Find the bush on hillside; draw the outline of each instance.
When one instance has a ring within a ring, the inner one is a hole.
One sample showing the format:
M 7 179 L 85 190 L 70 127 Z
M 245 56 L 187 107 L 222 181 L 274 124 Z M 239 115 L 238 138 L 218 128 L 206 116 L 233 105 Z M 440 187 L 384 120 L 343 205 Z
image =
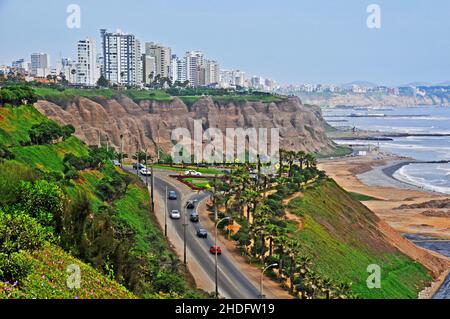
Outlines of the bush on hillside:
M 15 158 L 14 154 L 11 152 L 4 146 L 0 144 L 0 160 L 10 160 Z
M 34 218 L 40 223 L 45 226 L 55 227 L 55 220 L 59 218 L 63 212 L 63 203 L 64 195 L 60 187 L 56 183 L 43 180 L 39 180 L 33 183 L 25 181 L 21 183 L 17 193 L 17 200 L 16 207 Z
M 51 236 L 45 228 L 40 225 L 37 221 L 25 212 L 18 210 L 14 210 L 10 212 L 5 212 L 0 209 L 0 252 L 9 256 L 12 254 L 21 250 L 33 251 L 42 247 L 47 240 L 51 239 Z
M 29 133 L 31 143 L 35 145 L 40 145 L 53 143 L 53 142 L 62 138 L 64 140 L 71 136 L 75 132 L 75 128 L 71 125 L 61 126 L 51 120 L 50 122 L 41 123 L 39 124 L 33 125 Z
M 3 86 L 0 90 L 0 105 L 9 104 L 14 106 L 18 106 L 22 104 L 34 104 L 37 100 L 37 96 L 36 96 L 32 87 L 27 85 L 14 85 L 10 86 Z

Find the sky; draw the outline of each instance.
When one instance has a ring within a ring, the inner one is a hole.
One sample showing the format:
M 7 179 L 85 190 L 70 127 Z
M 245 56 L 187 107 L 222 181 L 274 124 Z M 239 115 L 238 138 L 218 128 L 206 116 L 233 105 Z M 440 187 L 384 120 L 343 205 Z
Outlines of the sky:
M 32 52 L 46 52 L 50 54 L 52 65 L 60 56 L 76 58 L 76 42 L 88 36 L 95 37 L 100 45 L 99 29 L 105 28 L 112 32 L 118 29 L 135 34 L 141 43 L 153 41 L 162 43 L 172 47 L 174 53 L 182 56 L 186 50 L 202 50 L 207 57 L 217 59 L 223 68 L 242 69 L 248 77 L 258 75 L 271 78 L 282 84 L 313 83 L 330 83 L 341 84 L 362 80 L 385 85 L 398 85 L 418 81 L 437 83 L 450 80 L 450 1 L 446 0 L 285 0 L 162 0 L 158 1 L 148 0 L 0 0 L 0 64 L 9 64 L 20 57 L 29 60 Z M 381 29 L 368 29 L 366 21 L 369 15 L 366 8 L 371 4 L 378 4 L 381 10 Z M 81 28 L 68 28 L 66 22 L 68 16 L 67 7 L 71 4 L 78 4 L 81 10 Z

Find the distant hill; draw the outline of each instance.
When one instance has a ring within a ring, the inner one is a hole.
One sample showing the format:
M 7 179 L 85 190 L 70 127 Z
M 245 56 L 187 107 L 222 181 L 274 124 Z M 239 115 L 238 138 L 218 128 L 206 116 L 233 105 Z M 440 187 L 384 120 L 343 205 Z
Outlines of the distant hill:
M 399 85 L 402 87 L 410 87 L 427 86 L 432 86 L 433 84 L 429 82 L 419 81 L 415 81 L 417 82 L 406 83 L 408 84 Z

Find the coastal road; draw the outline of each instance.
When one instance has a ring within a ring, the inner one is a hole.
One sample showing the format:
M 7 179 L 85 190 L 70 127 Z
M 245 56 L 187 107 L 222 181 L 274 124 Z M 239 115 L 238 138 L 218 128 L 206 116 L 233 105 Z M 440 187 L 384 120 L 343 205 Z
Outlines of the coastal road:
M 168 225 L 168 236 L 170 241 L 176 246 L 183 243 L 184 227 L 184 214 L 187 214 L 186 237 L 187 254 L 188 266 L 191 272 L 200 273 L 205 286 L 212 288 L 209 292 L 214 292 L 215 282 L 215 264 L 214 255 L 209 252 L 209 248 L 214 245 L 214 234 L 208 233 L 208 239 L 197 238 L 196 233 L 196 227 L 202 227 L 201 215 L 199 223 L 190 222 L 189 218 L 190 210 L 185 209 L 185 204 L 187 200 L 197 200 L 196 209 L 201 202 L 209 197 L 208 193 L 200 192 L 202 193 L 191 192 L 187 193 L 181 189 L 182 184 L 168 176 L 171 172 L 154 169 L 155 179 L 155 199 L 164 200 L 167 186 L 168 191 L 175 191 L 177 194 L 177 200 L 167 200 L 167 210 L 165 214 L 174 209 L 180 210 L 182 217 L 180 220 L 172 220 L 167 217 Z M 224 245 L 221 245 L 222 251 L 222 255 L 218 256 L 218 279 L 219 293 L 221 297 L 236 299 L 253 299 L 258 298 L 259 290 L 245 275 L 233 261 L 230 254 Z M 160 208 L 164 209 L 164 203 L 157 203 L 156 209 Z M 129 167 L 124 167 L 128 172 L 135 172 Z M 177 251 L 181 252 L 184 246 L 178 247 Z M 150 184 L 150 178 L 148 180 Z

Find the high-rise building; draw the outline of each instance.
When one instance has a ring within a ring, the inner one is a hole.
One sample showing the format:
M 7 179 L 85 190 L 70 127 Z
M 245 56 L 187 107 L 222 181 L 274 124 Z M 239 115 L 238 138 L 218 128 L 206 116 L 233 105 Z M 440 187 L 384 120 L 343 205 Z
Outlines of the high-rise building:
M 203 67 L 204 61 L 204 57 L 202 52 L 198 51 L 188 51 L 185 56 L 186 72 L 186 78 L 189 82 L 190 87 L 191 86 L 196 87 L 201 85 L 200 80 L 200 75 L 201 67 Z
M 76 83 L 77 66 L 76 62 L 69 58 L 62 58 L 61 61 L 62 69 L 61 67 L 61 72 L 65 79 L 66 80 L 70 83 Z
M 174 84 L 177 80 L 178 81 L 182 83 L 186 81 L 186 61 L 185 59 L 181 59 L 175 55 L 172 55 L 171 71 L 171 75 L 172 81 Z
M 78 47 L 78 57 L 76 77 L 76 83 L 82 85 L 92 86 L 96 85 L 97 81 L 100 76 L 99 68 L 97 64 L 97 59 L 96 46 L 95 39 L 90 38 L 78 41 L 77 49 Z
M 171 71 L 171 60 L 172 56 L 171 52 L 171 48 L 152 42 L 148 42 L 150 43 L 145 43 L 145 54 L 151 56 L 155 58 L 156 74 L 154 76 L 159 75 L 162 77 L 171 77 L 170 69 Z
M 122 33 L 119 29 L 116 33 L 108 32 L 104 29 L 101 30 L 103 61 L 102 73 L 107 80 L 112 84 L 138 86 L 142 84 L 142 69 L 140 43 L 133 34 Z
M 244 87 L 245 85 L 245 74 L 243 71 L 237 70 L 221 70 L 220 72 L 220 76 L 219 81 L 221 86 L 226 88 L 231 86 L 234 87 L 239 86 Z
M 19 59 L 12 62 L 12 69 L 14 69 L 14 71 L 23 74 L 29 73 L 28 64 L 23 58 L 21 59 Z
M 216 84 L 220 83 L 220 67 L 217 61 L 211 60 L 206 60 L 204 61 L 205 73 L 205 85 Z
M 144 84 L 148 84 L 152 83 L 156 75 L 156 66 L 155 57 L 146 54 L 142 54 L 142 69 L 143 79 L 142 79 Z
M 265 80 L 260 76 L 253 76 L 251 79 L 251 84 L 252 88 L 257 89 L 262 89 L 264 88 Z
M 32 54 L 31 55 L 31 75 L 38 77 L 45 77 L 50 74 L 50 58 L 48 54 L 44 53 L 34 53 Z

